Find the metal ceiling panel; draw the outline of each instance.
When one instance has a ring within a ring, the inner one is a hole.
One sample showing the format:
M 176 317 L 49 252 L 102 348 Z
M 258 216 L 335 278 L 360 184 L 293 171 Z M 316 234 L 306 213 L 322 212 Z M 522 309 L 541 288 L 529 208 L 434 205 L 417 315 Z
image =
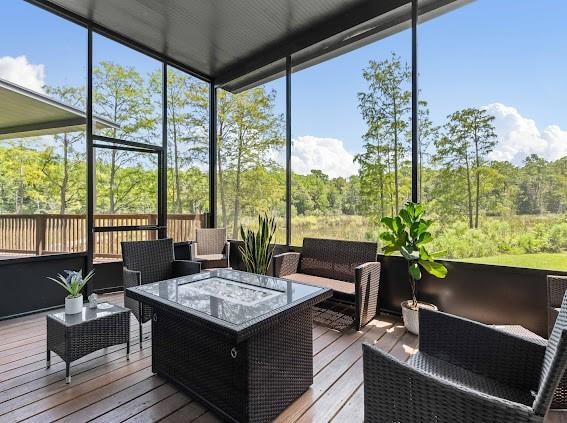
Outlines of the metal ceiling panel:
M 363 39 L 369 35 L 377 39 L 402 28 L 406 24 L 411 0 L 160 0 L 26 0 L 45 7 L 54 7 L 73 14 L 76 19 L 96 24 L 95 28 L 134 42 L 161 56 L 172 60 L 202 77 L 215 80 L 218 85 L 230 90 L 238 90 L 268 76 L 271 71 L 281 72 L 280 59 L 302 51 L 306 55 L 302 62 L 306 66 L 317 56 L 332 57 L 334 51 L 344 52 L 364 43 Z M 420 0 L 420 8 L 450 3 L 455 0 Z

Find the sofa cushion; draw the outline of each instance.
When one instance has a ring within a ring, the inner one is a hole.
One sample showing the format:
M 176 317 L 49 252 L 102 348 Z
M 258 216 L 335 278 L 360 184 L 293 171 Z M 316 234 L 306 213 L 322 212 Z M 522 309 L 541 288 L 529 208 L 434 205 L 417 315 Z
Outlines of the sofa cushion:
M 298 273 L 287 275 L 283 278 L 306 284 L 311 285 L 328 288 L 334 291 L 343 293 L 351 295 L 355 295 L 355 287 L 354 283 L 337 280 L 315 276 L 306 274 Z

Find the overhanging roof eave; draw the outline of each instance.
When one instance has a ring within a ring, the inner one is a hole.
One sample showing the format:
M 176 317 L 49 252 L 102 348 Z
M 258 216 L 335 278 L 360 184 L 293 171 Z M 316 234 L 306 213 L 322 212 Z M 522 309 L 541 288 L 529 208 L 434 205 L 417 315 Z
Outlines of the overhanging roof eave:
M 81 129 L 86 123 L 86 112 L 23 87 L 6 80 L 0 79 L 0 110 L 4 109 L 0 118 L 0 139 L 20 138 L 44 135 L 49 135 L 66 132 L 73 132 Z M 107 119 L 94 115 L 93 119 L 98 129 L 112 128 L 118 129 L 119 125 Z

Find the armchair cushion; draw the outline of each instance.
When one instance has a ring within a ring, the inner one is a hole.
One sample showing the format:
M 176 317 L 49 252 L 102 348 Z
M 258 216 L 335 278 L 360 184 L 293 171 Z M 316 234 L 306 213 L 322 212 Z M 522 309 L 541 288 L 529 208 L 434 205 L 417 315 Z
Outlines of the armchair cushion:
M 225 258 L 225 255 L 223 254 L 209 254 L 205 255 L 197 255 L 195 256 L 195 260 L 205 261 L 216 260 L 221 260 Z

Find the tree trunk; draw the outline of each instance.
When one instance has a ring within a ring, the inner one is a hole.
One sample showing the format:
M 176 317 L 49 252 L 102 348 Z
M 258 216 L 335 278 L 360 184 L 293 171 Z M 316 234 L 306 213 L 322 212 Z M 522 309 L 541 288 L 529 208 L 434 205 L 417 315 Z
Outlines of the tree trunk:
M 240 202 L 241 174 L 242 152 L 242 146 L 243 142 L 241 133 L 239 134 L 238 143 L 237 161 L 236 172 L 236 177 L 234 206 L 233 225 L 233 239 L 238 239 L 238 229 L 240 214 Z
M 395 210 L 396 214 L 399 210 L 399 190 L 398 167 L 398 126 L 397 107 L 396 102 L 394 97 L 393 102 L 394 124 L 394 174 L 395 196 Z
M 179 155 L 178 151 L 177 130 L 177 125 L 175 121 L 175 110 L 172 105 L 172 116 L 173 138 L 174 160 L 174 181 L 175 185 L 174 198 L 175 209 L 176 213 L 183 213 L 182 209 L 182 205 L 180 197 L 180 188 L 179 165 Z
M 116 171 L 116 166 L 117 154 L 115 149 L 111 149 L 111 167 L 109 183 L 109 213 L 112 214 L 115 212 L 115 198 L 114 194 Z M 116 122 L 118 113 L 118 102 L 117 95 L 115 92 L 114 101 L 114 115 L 113 121 Z M 113 128 L 113 137 L 117 139 L 117 130 Z M 96 180 L 95 185 L 96 187 Z M 96 203 L 95 206 L 96 209 Z
M 67 133 L 65 132 L 63 140 L 63 177 L 62 182 L 60 188 L 60 213 L 61 215 L 65 214 L 66 210 L 67 192 L 69 176 L 68 161 L 68 156 L 69 142 Z
M 227 216 L 227 210 L 225 193 L 224 178 L 222 162 L 222 155 L 220 154 L 222 145 L 221 141 L 223 136 L 223 131 L 222 122 L 219 125 L 219 135 L 217 141 L 217 149 L 216 153 L 217 155 L 218 183 L 218 187 L 220 195 L 221 205 L 222 218 L 223 222 L 223 227 L 227 228 L 228 221 Z
M 18 214 L 22 213 L 23 207 L 24 188 L 23 177 L 24 173 L 23 168 L 23 162 L 21 161 L 20 160 L 18 185 L 16 191 L 16 205 L 15 210 L 16 214 Z
M 384 177 L 381 169 L 380 182 L 379 188 L 380 190 L 380 196 L 381 218 L 385 216 L 384 197 Z
M 111 152 L 111 165 L 109 183 L 109 214 L 115 214 L 115 195 L 114 195 L 116 171 L 116 150 L 112 149 Z
M 420 145 L 419 154 L 419 159 L 418 167 L 419 165 L 418 184 L 418 201 L 422 202 L 423 203 L 424 202 L 423 195 L 422 187 L 423 167 L 422 165 L 423 161 L 422 162 L 423 156 L 422 151 Z
M 472 194 L 472 190 L 470 174 L 470 169 L 469 160 L 467 156 L 465 160 L 466 164 L 466 173 L 467 183 L 468 205 L 469 228 L 473 229 L 473 215 Z
M 474 137 L 475 147 L 475 162 L 476 170 L 475 168 L 476 186 L 476 193 L 475 216 L 475 228 L 479 228 L 479 213 L 480 191 L 480 166 L 479 147 L 478 143 L 479 143 L 478 137 L 475 129 Z

